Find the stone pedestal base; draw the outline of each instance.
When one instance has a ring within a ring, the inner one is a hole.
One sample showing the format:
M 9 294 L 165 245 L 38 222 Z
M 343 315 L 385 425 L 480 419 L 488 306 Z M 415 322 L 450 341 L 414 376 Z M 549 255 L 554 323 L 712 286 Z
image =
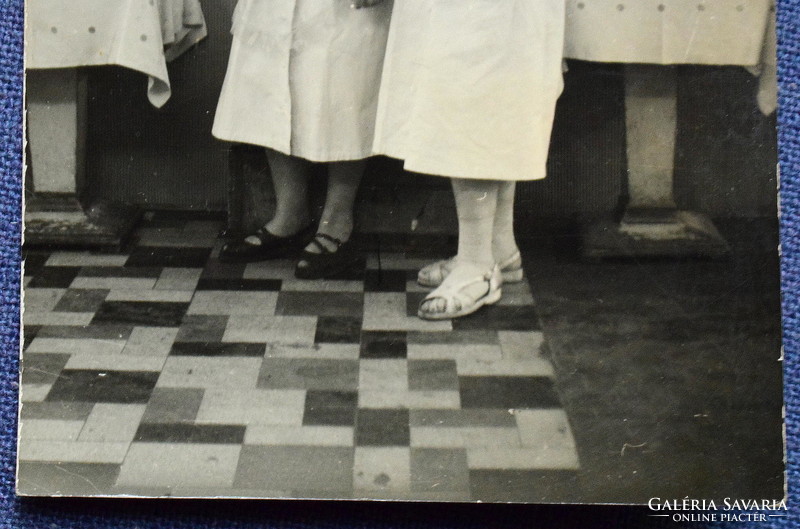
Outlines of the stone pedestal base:
M 621 222 L 617 222 L 610 218 L 597 220 L 584 230 L 582 254 L 585 258 L 596 259 L 612 257 L 703 257 L 718 258 L 726 256 L 730 250 L 727 243 L 707 216 L 696 212 L 673 210 L 668 211 L 662 210 L 638 211 L 627 211 Z
M 110 251 L 119 250 L 127 237 L 141 217 L 141 212 L 138 208 L 98 201 L 85 211 L 74 195 L 64 194 L 36 194 L 26 200 L 24 245 L 88 246 L 105 248 Z

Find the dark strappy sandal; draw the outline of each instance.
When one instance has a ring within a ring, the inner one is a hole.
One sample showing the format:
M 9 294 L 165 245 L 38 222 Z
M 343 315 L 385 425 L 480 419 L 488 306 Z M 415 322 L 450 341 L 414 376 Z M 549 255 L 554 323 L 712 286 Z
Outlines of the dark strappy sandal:
M 299 279 L 320 279 L 329 278 L 350 270 L 361 262 L 362 256 L 355 250 L 352 239 L 344 242 L 325 233 L 317 233 L 309 243 L 315 246 L 319 253 L 304 250 L 300 258 L 300 262 L 304 261 L 308 264 L 301 267 L 299 262 L 295 269 L 295 276 Z M 336 250 L 331 250 L 321 242 L 322 239 L 335 244 Z
M 234 262 L 243 263 L 261 261 L 283 257 L 291 252 L 303 248 L 308 242 L 315 228 L 313 222 L 292 236 L 282 237 L 270 233 L 264 225 L 251 236 L 256 236 L 262 244 L 252 244 L 247 242 L 246 237 L 226 244 L 221 249 L 219 257 L 220 262 Z

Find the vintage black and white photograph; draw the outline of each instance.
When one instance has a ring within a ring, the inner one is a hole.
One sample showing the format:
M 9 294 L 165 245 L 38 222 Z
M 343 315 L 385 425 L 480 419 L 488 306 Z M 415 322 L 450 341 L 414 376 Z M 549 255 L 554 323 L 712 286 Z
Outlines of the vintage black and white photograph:
M 783 396 L 778 245 L 777 104 L 775 4 L 769 0 L 27 0 L 23 327 L 17 491 L 22 496 L 327 499 L 527 503 L 630 503 L 663 505 L 683 498 L 781 500 L 784 496 Z

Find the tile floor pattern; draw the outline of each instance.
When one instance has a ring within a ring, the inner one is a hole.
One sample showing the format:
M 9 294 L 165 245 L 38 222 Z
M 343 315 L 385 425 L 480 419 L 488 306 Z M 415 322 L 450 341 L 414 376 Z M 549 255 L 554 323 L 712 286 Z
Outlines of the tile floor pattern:
M 541 501 L 554 480 L 569 484 L 579 465 L 568 421 L 554 390 L 552 365 L 541 353 L 542 337 L 528 284 L 507 286 L 501 303 L 471 317 L 451 322 L 421 322 L 414 313 L 425 291 L 413 281 L 418 267 L 438 255 L 429 249 L 452 247 L 452 239 L 398 236 L 364 237 L 365 268 L 334 281 L 295 280 L 290 259 L 245 265 L 218 262 L 220 222 L 149 214 L 138 232 L 137 241 L 126 254 L 74 252 L 27 252 L 26 263 L 19 488 L 22 493 L 81 495 L 134 494 L 150 495 L 425 499 L 436 500 L 504 499 Z

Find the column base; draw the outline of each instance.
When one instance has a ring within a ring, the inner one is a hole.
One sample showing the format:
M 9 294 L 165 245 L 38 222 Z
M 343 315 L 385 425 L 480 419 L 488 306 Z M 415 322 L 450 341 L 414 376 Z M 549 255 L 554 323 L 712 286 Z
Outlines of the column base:
M 99 200 L 85 210 L 73 194 L 37 194 L 26 199 L 24 219 L 25 223 L 25 246 L 46 245 L 96 247 L 119 250 L 141 217 L 141 210 L 131 206 L 115 204 Z
M 698 212 L 667 209 L 631 209 L 626 212 L 621 222 L 616 222 L 610 218 L 597 220 L 584 228 L 582 240 L 582 256 L 591 259 L 614 257 L 701 257 L 719 258 L 726 256 L 730 251 L 730 247 L 707 216 Z

